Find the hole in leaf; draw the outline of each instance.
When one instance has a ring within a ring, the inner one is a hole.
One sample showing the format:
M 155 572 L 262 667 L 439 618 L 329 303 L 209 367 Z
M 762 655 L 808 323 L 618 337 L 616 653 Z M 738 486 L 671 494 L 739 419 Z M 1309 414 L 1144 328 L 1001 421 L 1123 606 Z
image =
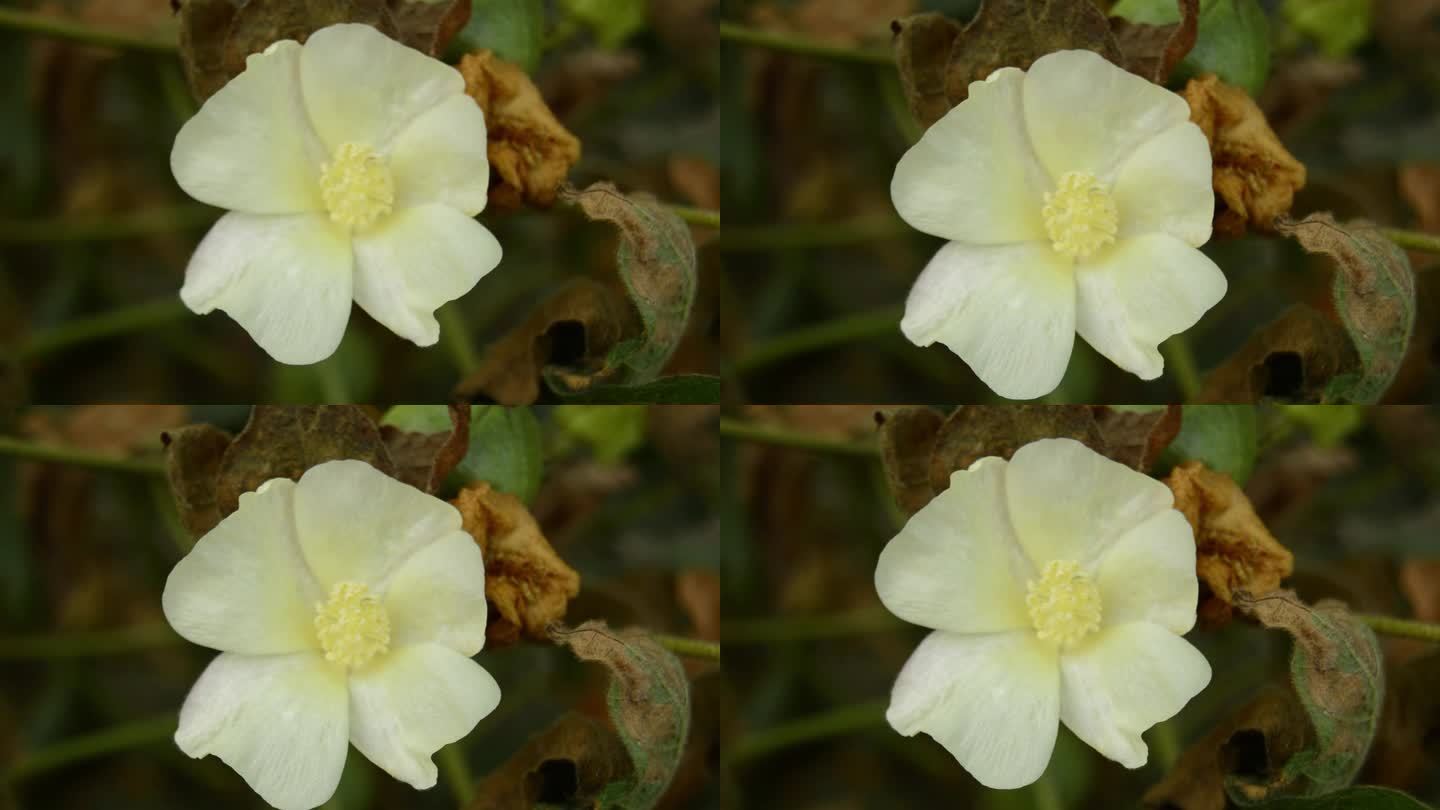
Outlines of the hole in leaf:
M 1269 761 L 1265 733 L 1256 729 L 1243 729 L 1234 733 L 1223 747 L 1223 751 L 1227 764 L 1227 770 L 1236 775 L 1260 779 L 1265 778 L 1269 772 Z
M 578 792 L 578 775 L 575 761 L 567 759 L 550 759 L 542 762 L 537 769 L 528 774 L 527 780 L 531 789 L 527 791 L 537 803 L 560 803 L 572 801 Z
M 1267 374 L 1263 395 L 1285 398 L 1293 397 L 1301 392 L 1305 380 L 1304 363 L 1299 353 L 1283 351 L 1270 354 L 1265 359 L 1264 364 Z
M 550 343 L 549 363 L 564 366 L 582 366 L 586 356 L 586 328 L 582 322 L 571 320 L 554 322 L 547 331 L 546 336 Z

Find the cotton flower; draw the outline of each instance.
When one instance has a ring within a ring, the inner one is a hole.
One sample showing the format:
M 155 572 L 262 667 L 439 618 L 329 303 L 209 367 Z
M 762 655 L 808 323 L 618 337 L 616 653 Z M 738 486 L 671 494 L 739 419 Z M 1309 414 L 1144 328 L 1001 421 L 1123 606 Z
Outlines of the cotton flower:
M 485 207 L 489 175 L 484 114 L 464 91 L 464 82 L 457 70 L 362 25 L 341 23 L 313 33 L 304 45 L 286 39 L 247 59 L 246 69 L 210 98 L 177 135 L 171 155 L 172 171 L 182 189 L 200 201 L 229 210 L 208 233 L 190 260 L 180 297 L 200 315 L 220 308 L 241 324 L 261 347 L 282 363 L 307 364 L 329 357 L 341 340 L 354 302 L 387 328 L 421 346 L 438 342 L 437 307 L 467 292 L 501 260 L 501 245 L 473 217 Z
M 900 329 L 916 345 L 945 344 L 997 393 L 1012 398 L 1036 398 L 1054 390 L 1065 373 L 1076 333 L 1114 363 L 1144 379 L 1156 379 L 1164 369 L 1158 343 L 1190 327 L 1226 293 L 1226 278 L 1197 248 L 1210 238 L 1214 203 L 1209 147 L 1182 97 L 1117 67 L 1093 52 L 1060 51 L 1041 57 L 1026 71 L 1005 67 L 970 85 L 968 98 L 935 123 L 898 162 L 890 190 L 898 214 L 918 230 L 951 240 L 936 253 L 911 290 Z
M 1061 723 L 1105 756 L 1133 769 L 1145 764 L 1148 752 L 1140 733 L 1175 714 L 1210 681 L 1211 670 L 1204 656 L 1180 636 L 1194 625 L 1198 592 L 1193 534 L 1166 486 L 1067 439 L 1045 439 L 1022 447 L 1009 462 L 990 456 L 952 475 L 949 488 L 916 513 L 880 555 L 874 579 L 883 604 L 898 617 L 934 629 L 911 655 L 895 682 L 886 719 L 900 734 L 930 733 L 981 783 L 991 788 L 1015 788 L 1032 783 L 1046 770 Z
M 222 651 L 201 674 L 182 707 L 175 742 L 192 758 L 214 754 L 234 768 L 265 801 L 282 810 L 316 807 L 329 799 L 338 785 L 350 743 L 384 771 L 420 790 L 436 785 L 437 771 L 430 757 L 440 748 L 465 736 L 497 705 L 501 694 L 494 679 L 472 659 L 486 640 L 485 568 L 478 545 L 462 530 L 460 513 L 447 503 L 386 476 L 361 461 L 334 461 L 312 468 L 297 482 L 277 478 L 240 497 L 239 508 L 203 537 L 171 572 L 163 596 L 163 610 L 173 629 L 192 642 Z

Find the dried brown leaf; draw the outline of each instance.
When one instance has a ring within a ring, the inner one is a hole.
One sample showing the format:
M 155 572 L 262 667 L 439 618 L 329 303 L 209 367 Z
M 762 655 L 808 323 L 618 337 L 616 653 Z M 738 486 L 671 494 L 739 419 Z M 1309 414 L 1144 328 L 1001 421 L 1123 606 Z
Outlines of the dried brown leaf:
M 463 57 L 458 67 L 465 79 L 467 92 L 484 111 L 487 125 L 487 152 L 493 176 L 489 199 L 491 205 L 512 209 L 526 205 L 547 207 L 553 204 L 570 168 L 580 159 L 581 142 L 558 121 L 524 70 L 486 49 Z
M 1220 366 L 1209 373 L 1197 400 L 1203 403 L 1255 403 L 1268 396 L 1294 402 L 1322 402 L 1330 382 L 1339 376 L 1357 371 L 1360 366 L 1360 356 L 1340 325 L 1307 305 L 1297 304 L 1289 308 L 1274 322 L 1256 331 L 1246 343 Z
M 1199 0 L 1177 0 L 1180 13 L 1180 22 L 1166 25 L 1156 25 L 1133 23 L 1120 17 L 1109 18 L 1122 58 L 1121 65 L 1127 70 L 1160 85 L 1165 85 L 1174 69 L 1189 53 L 1196 43 L 1199 27 Z
M 899 508 L 906 514 L 915 514 L 937 494 L 931 483 L 930 458 L 939 432 L 945 421 L 945 416 L 935 409 L 924 407 L 911 407 L 878 414 L 879 440 L 883 465 L 891 492 Z
M 1148 471 L 1179 434 L 1182 426 L 1183 410 L 1181 406 L 1172 404 L 1160 410 L 1142 412 L 1124 411 L 1102 406 L 1093 408 L 1105 449 L 1101 451 L 1108 457 L 1139 471 Z
M 453 39 L 467 24 L 471 16 L 472 5 L 471 0 L 388 0 L 387 4 L 395 26 L 398 40 L 407 45 L 429 55 L 439 57 Z
M 1273 231 L 1276 218 L 1289 213 L 1296 192 L 1305 186 L 1306 168 L 1289 153 L 1271 128 L 1260 108 L 1243 89 L 1222 82 L 1213 74 L 1190 80 L 1182 93 L 1191 109 L 1191 120 L 1201 128 L 1211 146 L 1213 184 L 1218 198 L 1214 227 L 1219 236 L 1240 236 L 1248 227 L 1267 232 Z
M 216 483 L 224 453 L 232 441 L 230 434 L 211 425 L 201 424 L 185 427 L 161 436 L 166 449 L 167 474 L 182 524 L 193 538 L 199 538 L 211 530 L 223 517 L 216 499 Z
M 545 640 L 547 626 L 564 618 L 570 600 L 579 594 L 580 576 L 554 552 L 533 517 L 518 498 L 495 490 L 485 481 L 465 487 L 452 503 L 461 512 L 464 529 L 479 543 L 484 556 L 486 572 L 485 588 L 490 614 L 487 626 L 487 641 L 492 645 L 513 645 L 522 637 Z
M 911 114 L 926 128 L 946 114 L 955 104 L 948 95 L 949 56 L 964 27 L 944 14 L 930 12 L 911 16 L 893 23 L 893 46 L 901 83 Z
M 608 785 L 630 778 L 633 770 L 627 751 L 616 733 L 599 721 L 578 713 L 570 713 L 528 741 L 500 767 L 489 774 L 476 785 L 474 798 L 466 810 L 506 810 L 535 807 L 542 802 L 570 807 L 594 807 Z
M 968 468 L 980 458 L 994 456 L 1009 459 L 1020 447 L 1043 438 L 1071 438 L 1103 453 L 1104 440 L 1090 406 L 1021 405 L 1009 406 L 961 406 L 949 415 L 939 430 L 930 457 L 930 484 L 936 495 L 948 489 L 952 472 Z
M 380 426 L 380 435 L 395 466 L 395 478 L 431 494 L 437 492 L 449 474 L 464 458 L 468 449 L 471 409 L 469 405 L 453 403 L 448 407 L 453 430 L 448 432 L 429 434 L 406 431 L 389 424 Z
M 1278 589 L 1281 581 L 1293 572 L 1293 554 L 1276 540 L 1255 512 L 1244 492 L 1229 476 L 1210 470 L 1199 461 L 1190 461 L 1175 468 L 1165 481 L 1175 495 L 1175 507 L 1185 515 L 1193 530 L 1197 548 L 1197 575 L 1210 591 L 1207 599 L 1203 593 L 1199 611 L 1201 619 L 1209 624 L 1223 624 L 1230 619 L 1237 592 L 1266 593 Z

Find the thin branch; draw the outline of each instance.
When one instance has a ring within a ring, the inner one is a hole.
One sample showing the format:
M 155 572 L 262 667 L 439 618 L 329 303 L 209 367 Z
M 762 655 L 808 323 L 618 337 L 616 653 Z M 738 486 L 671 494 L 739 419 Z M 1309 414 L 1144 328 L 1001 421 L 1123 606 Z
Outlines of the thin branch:
M 463 749 L 461 740 L 444 747 L 439 751 L 437 756 L 439 768 L 444 775 L 447 786 L 457 799 L 457 804 L 461 809 L 468 807 L 474 796 L 474 779 Z
M 903 307 L 894 307 L 845 317 L 785 333 L 757 342 L 741 353 L 734 363 L 734 372 L 743 375 L 794 356 L 808 353 L 842 344 L 857 342 L 873 338 L 901 335 L 899 325 L 903 313 Z
M 25 220 L 0 220 L 0 243 L 15 244 L 118 240 L 163 233 L 207 227 L 219 217 L 220 211 L 208 206 L 190 204 L 155 208 L 127 213 L 70 217 L 50 217 Z
M 720 435 L 740 440 L 819 452 L 865 457 L 878 457 L 878 446 L 873 442 L 849 441 L 795 431 L 769 425 L 759 425 L 722 417 L 720 421 Z
M 29 441 L 12 437 L 0 436 L 0 455 L 8 455 L 30 460 L 67 464 L 103 470 L 161 476 L 165 474 L 164 462 L 158 459 L 131 459 L 105 455 L 65 446 Z
M 192 313 L 177 296 L 130 307 L 114 310 L 92 317 L 68 321 L 30 336 L 20 350 L 21 357 L 27 360 L 62 350 L 81 343 L 147 329 L 181 319 Z
M 661 646 L 674 653 L 681 656 L 719 661 L 721 657 L 721 648 L 720 643 L 663 634 L 652 634 L 652 638 Z
M 109 630 L 92 632 L 0 637 L 0 660 L 48 660 L 121 655 L 178 645 L 184 640 L 166 624 L 156 622 Z
M 81 761 L 98 758 L 120 752 L 169 742 L 177 729 L 178 717 L 172 712 L 148 719 L 117 726 L 91 734 L 72 738 L 22 755 L 4 776 L 4 782 L 13 784 L 43 772 L 59 769 Z
M 1440 235 L 1395 228 L 1382 228 L 1381 231 L 1393 242 L 1405 249 L 1434 253 L 1440 253 Z
M 788 723 L 756 731 L 742 737 L 724 753 L 727 765 L 733 766 L 757 759 L 783 749 L 884 726 L 887 701 L 876 701 L 841 708 Z
M 1172 374 L 1181 393 L 1183 402 L 1193 401 L 1202 388 L 1201 377 L 1191 348 L 1187 338 L 1181 333 L 1172 336 L 1161 344 L 1160 349 L 1166 360 L 1167 370 Z
M 1440 624 L 1429 623 L 1421 621 L 1371 614 L 1354 614 L 1356 618 L 1363 622 L 1377 633 L 1387 635 L 1440 643 Z
M 718 229 L 721 227 L 721 212 L 676 204 L 667 204 L 668 208 L 686 222 L 693 225 Z
M 794 54 L 845 62 L 886 66 L 894 66 L 894 59 L 889 52 L 876 49 L 859 49 L 836 45 L 815 39 L 786 32 L 758 30 L 732 23 L 720 22 L 719 27 L 720 35 L 723 40 Z
M 176 39 L 145 36 L 123 31 L 93 26 L 66 18 L 9 8 L 0 8 L 0 26 L 32 34 L 70 40 L 90 45 L 162 53 L 174 53 L 178 47 Z
M 463 314 L 459 309 L 459 302 L 455 301 L 441 307 L 436 314 L 441 328 L 441 334 L 456 366 L 462 376 L 467 376 L 479 367 L 480 359 L 471 337 L 470 328 Z

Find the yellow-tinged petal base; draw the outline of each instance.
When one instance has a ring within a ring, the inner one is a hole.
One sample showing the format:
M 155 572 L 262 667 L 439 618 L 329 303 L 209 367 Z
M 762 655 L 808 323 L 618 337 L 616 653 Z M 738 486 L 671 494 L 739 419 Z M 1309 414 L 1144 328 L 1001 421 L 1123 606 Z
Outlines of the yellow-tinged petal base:
M 337 148 L 331 160 L 323 165 L 319 182 L 323 201 L 332 221 L 352 229 L 364 229 L 393 210 L 395 195 L 394 178 L 385 161 L 367 146 L 355 143 L 345 143 Z
M 1052 560 L 1043 569 L 1040 577 L 1028 583 L 1026 602 L 1033 625 L 1039 639 L 1062 645 L 1073 644 L 1099 628 L 1101 617 L 1101 595 L 1099 589 L 1081 569 L 1078 562 L 1066 560 Z
M 1117 207 L 1109 191 L 1090 172 L 1072 171 L 1062 175 L 1055 191 L 1045 193 L 1042 215 L 1047 233 L 1056 251 L 1073 259 L 1087 258 L 1103 247 L 1114 242 L 1119 224 Z
M 314 621 L 317 635 L 326 659 L 351 669 L 362 667 L 376 656 L 388 651 L 391 634 L 389 618 L 382 604 L 370 595 L 365 585 L 351 582 L 341 582 L 332 587 L 327 602 L 317 605 Z

